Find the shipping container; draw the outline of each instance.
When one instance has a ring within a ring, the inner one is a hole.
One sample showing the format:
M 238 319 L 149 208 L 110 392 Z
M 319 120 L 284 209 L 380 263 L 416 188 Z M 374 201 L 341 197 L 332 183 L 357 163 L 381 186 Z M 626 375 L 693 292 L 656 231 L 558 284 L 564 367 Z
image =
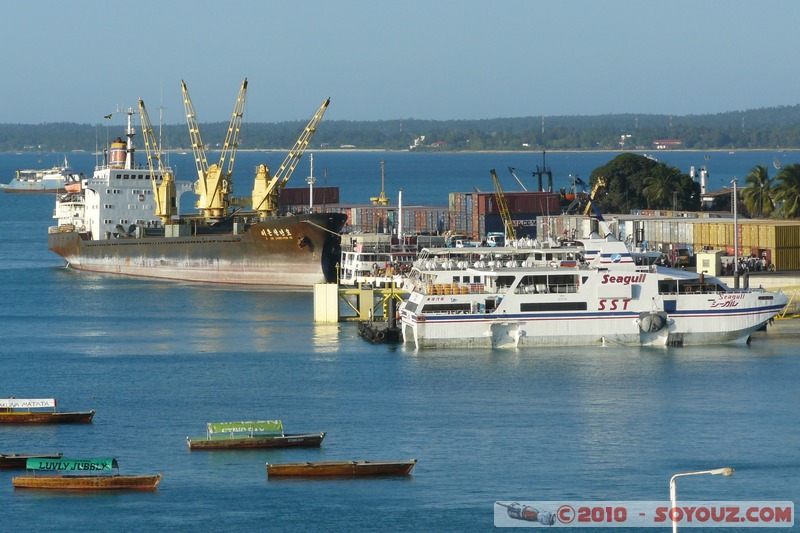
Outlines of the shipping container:
M 796 270 L 800 269 L 800 248 L 796 247 L 786 248 L 779 248 L 774 248 L 774 253 L 772 254 L 776 270 L 782 271 L 789 270 Z
M 308 187 L 302 188 L 285 188 L 281 193 L 278 200 L 279 205 L 287 208 L 290 206 L 309 206 L 310 192 Z M 313 187 L 314 205 L 327 204 L 339 204 L 339 187 Z

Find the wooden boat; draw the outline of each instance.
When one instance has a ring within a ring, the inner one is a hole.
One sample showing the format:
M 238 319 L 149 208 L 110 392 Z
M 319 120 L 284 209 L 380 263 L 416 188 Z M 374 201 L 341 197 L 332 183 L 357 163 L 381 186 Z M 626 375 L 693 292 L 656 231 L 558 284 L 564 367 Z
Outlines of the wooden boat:
M 0 454 L 0 469 L 26 469 L 26 460 L 30 458 L 39 459 L 58 459 L 62 457 L 63 453 L 58 453 L 54 454 Z
M 150 475 L 119 475 L 117 460 L 108 458 L 92 459 L 46 459 L 36 458 L 26 460 L 26 468 L 34 473 L 12 478 L 12 483 L 15 488 L 44 489 L 51 490 L 155 490 L 163 477 L 161 473 Z M 55 472 L 51 475 L 36 475 L 38 471 Z M 108 473 L 116 469 L 117 473 Z
M 348 476 L 371 475 L 408 475 L 416 463 L 416 458 L 406 461 L 345 461 L 323 462 L 305 462 L 276 464 L 266 463 L 268 476 Z
M 60 412 L 56 410 L 57 404 L 56 399 L 23 399 L 9 398 L 0 400 L 0 424 L 70 424 L 91 423 L 95 410 L 84 412 Z M 31 409 L 49 409 L 53 410 L 41 410 L 35 411 Z
M 324 439 L 326 432 L 307 434 L 284 434 L 281 420 L 261 421 L 223 422 L 207 423 L 207 434 L 205 438 L 186 438 L 190 450 L 261 449 L 266 448 L 301 447 L 319 447 Z

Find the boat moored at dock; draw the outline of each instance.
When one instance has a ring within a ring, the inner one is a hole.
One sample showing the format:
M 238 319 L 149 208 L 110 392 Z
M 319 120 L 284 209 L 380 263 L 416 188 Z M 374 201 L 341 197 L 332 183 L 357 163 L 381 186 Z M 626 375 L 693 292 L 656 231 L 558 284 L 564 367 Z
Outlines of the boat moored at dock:
M 48 248 L 65 259 L 70 268 L 92 272 L 195 282 L 311 288 L 314 283 L 336 282 L 336 265 L 340 258 L 340 232 L 347 218 L 345 214 L 314 212 L 291 215 L 279 213 L 278 198 L 323 114 L 328 100 L 316 113 L 274 177 L 265 164 L 257 167 L 252 199 L 252 210 L 243 210 L 244 201 L 233 199 L 232 167 L 240 130 L 246 85 L 244 81 L 219 163 L 209 166 L 193 108 L 184 84 L 184 95 L 198 175 L 196 183 L 176 180 L 171 168 L 162 162 L 143 101 L 139 100 L 139 112 L 149 163 L 143 167 L 134 163 L 134 130 L 131 119 L 135 111 L 128 108 L 126 139 L 118 138 L 113 142 L 103 162 L 97 165 L 91 178 L 83 180 L 80 188 L 57 196 L 54 218 L 59 222 L 48 230 Z M 188 191 L 197 194 L 197 214 L 180 215 L 180 197 Z
M 402 243 L 398 238 L 388 234 L 372 233 L 343 234 L 343 240 L 339 273 L 339 284 L 345 286 L 369 285 L 377 288 L 394 286 L 399 287 L 410 270 L 420 251 L 424 248 L 443 246 L 445 241 L 443 237 L 432 235 L 410 235 L 402 237 Z
M 505 249 L 473 249 L 459 259 L 441 257 L 419 258 L 404 286 L 411 294 L 400 310 L 404 342 L 414 344 L 417 348 L 563 346 L 590 345 L 694 345 L 747 342 L 751 334 L 762 327 L 786 306 L 788 299 L 783 293 L 758 289 L 731 289 L 717 278 L 696 273 L 644 264 L 640 266 L 623 242 L 595 234 L 579 243 L 573 260 L 537 261 L 530 256 L 525 259 L 508 259 L 510 251 Z

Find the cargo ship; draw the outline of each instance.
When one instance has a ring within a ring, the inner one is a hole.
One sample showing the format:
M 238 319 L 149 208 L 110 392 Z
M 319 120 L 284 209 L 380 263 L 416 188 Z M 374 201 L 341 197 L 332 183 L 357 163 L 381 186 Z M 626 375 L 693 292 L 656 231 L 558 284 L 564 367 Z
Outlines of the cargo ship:
M 58 222 L 48 230 L 49 249 L 63 257 L 71 268 L 82 271 L 194 282 L 311 288 L 313 284 L 336 281 L 336 266 L 340 257 L 340 232 L 346 221 L 345 214 L 315 212 L 293 215 L 278 214 L 277 199 L 309 141 L 328 104 L 328 99 L 314 116 L 274 177 L 265 165 L 258 166 L 252 198 L 254 209 L 245 211 L 230 195 L 233 188 L 230 178 L 247 83 L 246 79 L 242 86 L 219 164 L 208 165 L 191 101 L 183 83 L 184 98 L 199 178 L 196 183 L 175 180 L 170 167 L 162 163 L 144 103 L 139 99 L 139 111 L 148 163 L 146 167 L 135 163 L 133 108 L 127 109 L 126 141 L 119 137 L 111 143 L 92 175 L 56 198 L 54 217 Z M 197 194 L 197 214 L 179 216 L 181 195 L 192 190 Z M 226 155 L 231 155 L 226 171 L 224 165 Z

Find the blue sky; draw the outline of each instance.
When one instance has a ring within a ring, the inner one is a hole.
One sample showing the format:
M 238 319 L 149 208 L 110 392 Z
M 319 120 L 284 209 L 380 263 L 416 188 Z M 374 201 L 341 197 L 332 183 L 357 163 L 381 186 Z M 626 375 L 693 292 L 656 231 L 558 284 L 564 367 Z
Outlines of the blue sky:
M 245 120 L 253 123 L 308 119 L 327 96 L 332 98 L 327 120 L 456 119 L 620 113 L 701 114 L 796 104 L 800 101 L 800 70 L 798 66 L 800 2 L 787 0 L 395 0 L 282 1 L 204 0 L 182 1 L 16 0 L 1 3 L 4 49 L 0 57 L 0 123 L 97 122 L 119 106 L 132 107 L 142 96 L 155 123 L 162 105 L 166 124 L 184 122 L 179 81 L 186 80 L 200 122 L 229 121 L 241 80 L 249 78 Z

